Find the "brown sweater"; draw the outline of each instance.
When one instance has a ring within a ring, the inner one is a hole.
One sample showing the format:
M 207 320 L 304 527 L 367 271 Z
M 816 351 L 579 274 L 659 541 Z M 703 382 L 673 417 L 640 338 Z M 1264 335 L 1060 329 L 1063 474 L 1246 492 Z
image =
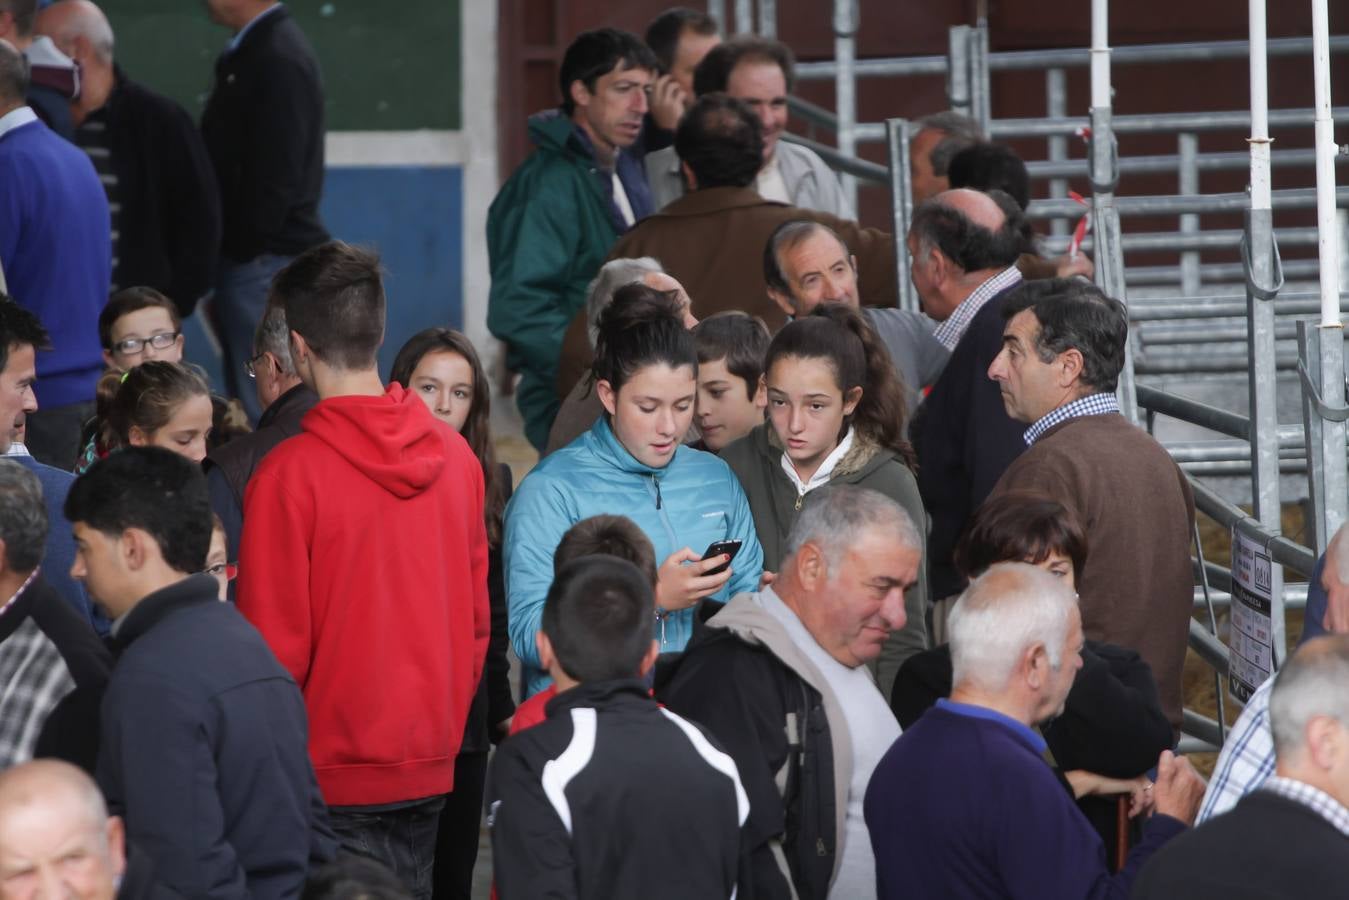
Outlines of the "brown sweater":
M 1017 489 L 1035 489 L 1049 494 L 1079 516 L 1088 536 L 1088 555 L 1078 590 L 1086 638 L 1135 649 L 1153 669 L 1163 709 L 1177 731 L 1181 725 L 1182 673 L 1193 601 L 1193 575 L 1190 552 L 1195 512 L 1192 493 L 1182 472 L 1156 440 L 1116 413 L 1075 418 L 1052 428 L 1008 467 L 990 496 Z

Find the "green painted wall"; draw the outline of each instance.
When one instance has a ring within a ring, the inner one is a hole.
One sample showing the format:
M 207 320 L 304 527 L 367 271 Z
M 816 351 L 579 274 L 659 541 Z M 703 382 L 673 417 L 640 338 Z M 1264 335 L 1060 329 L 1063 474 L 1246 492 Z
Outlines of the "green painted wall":
M 460 1 L 454 0 L 295 0 L 286 4 L 319 54 L 325 82 L 328 130 L 460 129 L 461 121 Z M 200 113 L 211 84 L 214 61 L 231 37 L 228 30 L 209 21 L 202 0 L 112 0 L 103 4 L 112 22 L 117 40 L 116 59 L 132 78 L 180 101 L 196 118 Z

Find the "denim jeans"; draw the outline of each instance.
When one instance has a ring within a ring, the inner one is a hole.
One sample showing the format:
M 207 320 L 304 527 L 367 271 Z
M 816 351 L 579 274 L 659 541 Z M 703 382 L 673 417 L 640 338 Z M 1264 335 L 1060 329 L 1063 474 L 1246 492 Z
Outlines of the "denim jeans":
M 429 900 L 432 892 L 432 882 L 438 825 L 441 812 L 445 804 L 445 796 L 441 795 L 391 809 L 386 806 L 374 807 L 329 807 L 329 823 L 345 850 L 374 858 L 388 867 L 402 880 L 416 900 Z
M 223 353 L 222 365 L 228 393 L 241 400 L 251 422 L 255 424 L 262 413 L 253 380 L 247 376 L 246 363 L 253 355 L 253 340 L 255 331 L 264 313 L 271 282 L 274 276 L 291 261 L 292 257 L 269 254 L 264 254 L 242 263 L 221 260 L 212 305 Z

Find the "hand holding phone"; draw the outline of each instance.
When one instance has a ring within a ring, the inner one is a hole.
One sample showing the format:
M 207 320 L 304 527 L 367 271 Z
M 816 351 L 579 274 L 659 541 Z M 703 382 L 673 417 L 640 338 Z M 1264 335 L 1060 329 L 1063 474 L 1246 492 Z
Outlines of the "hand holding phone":
M 727 554 L 729 558 L 721 565 L 707 571 L 705 575 L 719 574 L 727 569 L 742 545 L 741 539 L 732 539 L 730 540 L 716 541 L 710 544 L 702 556 L 702 561 L 719 555 Z

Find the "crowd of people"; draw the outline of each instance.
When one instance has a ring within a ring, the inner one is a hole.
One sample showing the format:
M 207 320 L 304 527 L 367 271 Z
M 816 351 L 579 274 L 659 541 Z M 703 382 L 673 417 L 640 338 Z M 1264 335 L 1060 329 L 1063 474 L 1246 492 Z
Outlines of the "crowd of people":
M 1177 748 L 1192 591 L 1193 498 L 1185 476 L 1156 441 L 1122 417 L 1115 395 L 1129 337 L 1126 308 L 1090 283 L 1090 259 L 1043 257 L 1023 214 L 1030 196 L 1024 163 L 954 112 L 929 115 L 911 145 L 915 208 L 907 243 L 922 313 L 895 309 L 895 236 L 859 225 L 833 171 L 785 132 L 794 56 L 772 39 L 721 36 L 713 19 L 682 7 L 661 14 L 643 39 L 608 27 L 577 36 L 560 64 L 560 105 L 530 121 L 536 151 L 504 184 L 486 221 L 492 277 L 488 325 L 503 344 L 527 438 L 544 456 L 519 484 L 497 459 L 489 424 L 493 384 L 477 347 L 448 326 L 418 332 L 380 372 L 387 303 L 378 254 L 330 238 L 320 220 L 324 103 L 316 58 L 295 22 L 275 0 L 206 0 L 212 18 L 232 31 L 201 123 L 121 72 L 108 19 L 90 0 L 0 0 L 0 762 L 0 897 L 469 897 L 485 815 L 496 897 L 809 898 L 1335 896 L 1349 857 L 1349 531 L 1335 536 L 1310 588 L 1306 645 L 1248 700 L 1207 786 Z M 221 392 L 185 360 L 182 321 L 207 297 L 227 359 Z

